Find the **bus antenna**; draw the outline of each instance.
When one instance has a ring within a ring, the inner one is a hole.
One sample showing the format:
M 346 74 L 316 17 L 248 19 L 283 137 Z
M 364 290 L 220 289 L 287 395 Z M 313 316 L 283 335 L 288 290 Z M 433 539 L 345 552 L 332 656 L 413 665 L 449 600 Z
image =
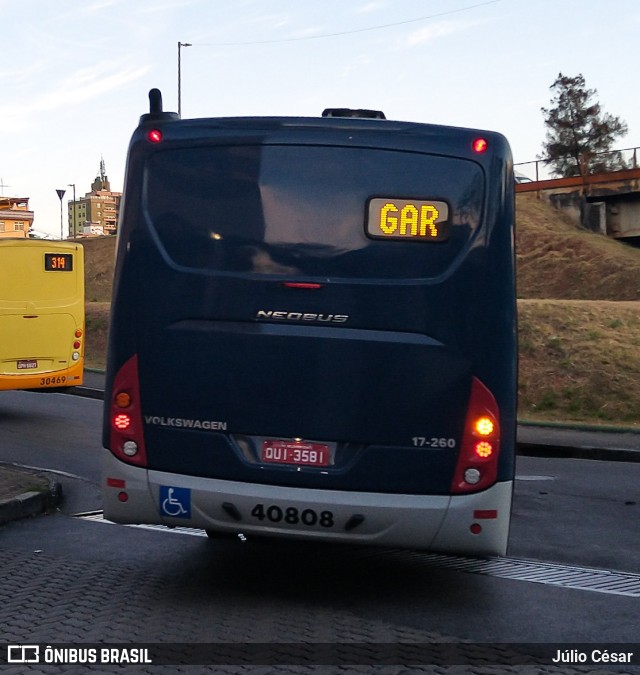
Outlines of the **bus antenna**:
M 150 110 L 150 114 L 160 114 L 163 112 L 162 101 L 162 96 L 161 92 L 158 88 L 154 88 L 149 91 Z
M 163 112 L 162 95 L 160 89 L 154 88 L 149 91 L 149 113 L 143 114 L 140 118 L 140 124 L 148 122 L 156 122 L 160 120 L 170 121 L 179 119 L 178 115 L 174 112 Z

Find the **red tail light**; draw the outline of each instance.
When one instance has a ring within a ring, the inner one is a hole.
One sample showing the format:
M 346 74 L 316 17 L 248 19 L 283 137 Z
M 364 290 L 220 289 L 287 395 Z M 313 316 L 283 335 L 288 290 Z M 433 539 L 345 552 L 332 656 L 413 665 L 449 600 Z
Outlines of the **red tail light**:
M 488 141 L 484 138 L 477 138 L 473 140 L 472 146 L 475 153 L 481 154 L 487 151 L 488 147 Z
M 133 355 L 120 369 L 115 376 L 112 389 L 110 405 L 110 418 L 111 424 L 110 447 L 112 453 L 122 461 L 140 466 L 146 466 L 146 452 L 144 441 L 142 418 L 140 402 L 138 372 L 138 362 L 137 355 Z
M 450 491 L 455 494 L 461 494 L 477 492 L 485 489 L 496 483 L 500 445 L 499 412 L 496 400 L 490 391 L 476 378 L 472 378 L 471 394 L 462 442 Z

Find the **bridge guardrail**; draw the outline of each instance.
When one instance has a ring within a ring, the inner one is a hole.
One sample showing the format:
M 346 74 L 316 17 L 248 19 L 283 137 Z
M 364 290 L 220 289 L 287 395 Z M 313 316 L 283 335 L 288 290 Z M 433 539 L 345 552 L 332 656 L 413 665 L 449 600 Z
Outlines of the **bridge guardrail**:
M 551 160 L 542 158 L 525 162 L 520 162 L 513 165 L 518 174 L 525 176 L 535 182 L 556 179 L 559 177 L 554 174 L 553 167 Z M 593 157 L 602 158 L 608 155 L 618 155 L 626 169 L 635 169 L 640 168 L 640 146 L 635 147 L 622 149 L 599 153 L 595 153 Z

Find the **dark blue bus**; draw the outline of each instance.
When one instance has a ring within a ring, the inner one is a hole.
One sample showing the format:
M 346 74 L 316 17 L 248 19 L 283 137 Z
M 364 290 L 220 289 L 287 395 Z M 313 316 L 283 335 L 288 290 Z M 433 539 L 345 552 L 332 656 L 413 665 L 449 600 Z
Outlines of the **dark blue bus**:
M 129 147 L 114 285 L 105 398 L 103 499 L 105 518 L 119 523 L 153 523 L 204 529 L 211 537 L 235 533 L 405 547 L 473 554 L 504 554 L 507 545 L 514 473 L 517 356 L 514 263 L 513 163 L 507 141 L 498 133 L 387 120 L 378 112 L 327 109 L 319 118 L 220 118 L 183 120 L 163 110 L 159 91 L 151 90 L 151 112 L 142 116 Z

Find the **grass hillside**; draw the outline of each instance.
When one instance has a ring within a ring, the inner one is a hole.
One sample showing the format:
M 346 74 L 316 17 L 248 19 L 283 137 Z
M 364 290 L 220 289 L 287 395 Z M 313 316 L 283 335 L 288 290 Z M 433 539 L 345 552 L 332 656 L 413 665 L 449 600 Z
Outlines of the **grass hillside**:
M 518 297 L 528 299 L 589 300 L 605 300 L 616 301 L 640 299 L 640 250 L 598 234 L 588 232 L 578 227 L 565 215 L 531 193 L 525 193 L 517 195 L 516 206 L 516 239 L 518 286 Z
M 519 419 L 529 420 L 595 423 L 640 427 L 640 250 L 581 229 L 562 214 L 532 194 L 519 194 L 516 201 L 517 223 L 517 264 L 520 356 L 519 371 Z M 115 238 L 85 239 L 87 318 L 87 358 L 90 366 L 104 368 L 105 351 L 115 245 Z
M 640 426 L 640 302 L 627 301 L 541 300 L 520 300 L 518 304 L 519 318 L 519 419 L 565 421 Z
M 84 247 L 85 257 L 85 294 L 87 303 L 110 303 L 116 247 L 116 237 L 99 237 L 80 240 Z
M 577 227 L 566 216 L 532 194 L 520 194 L 517 198 L 517 262 L 519 329 L 519 417 L 523 419 L 569 421 L 640 426 L 640 250 Z

